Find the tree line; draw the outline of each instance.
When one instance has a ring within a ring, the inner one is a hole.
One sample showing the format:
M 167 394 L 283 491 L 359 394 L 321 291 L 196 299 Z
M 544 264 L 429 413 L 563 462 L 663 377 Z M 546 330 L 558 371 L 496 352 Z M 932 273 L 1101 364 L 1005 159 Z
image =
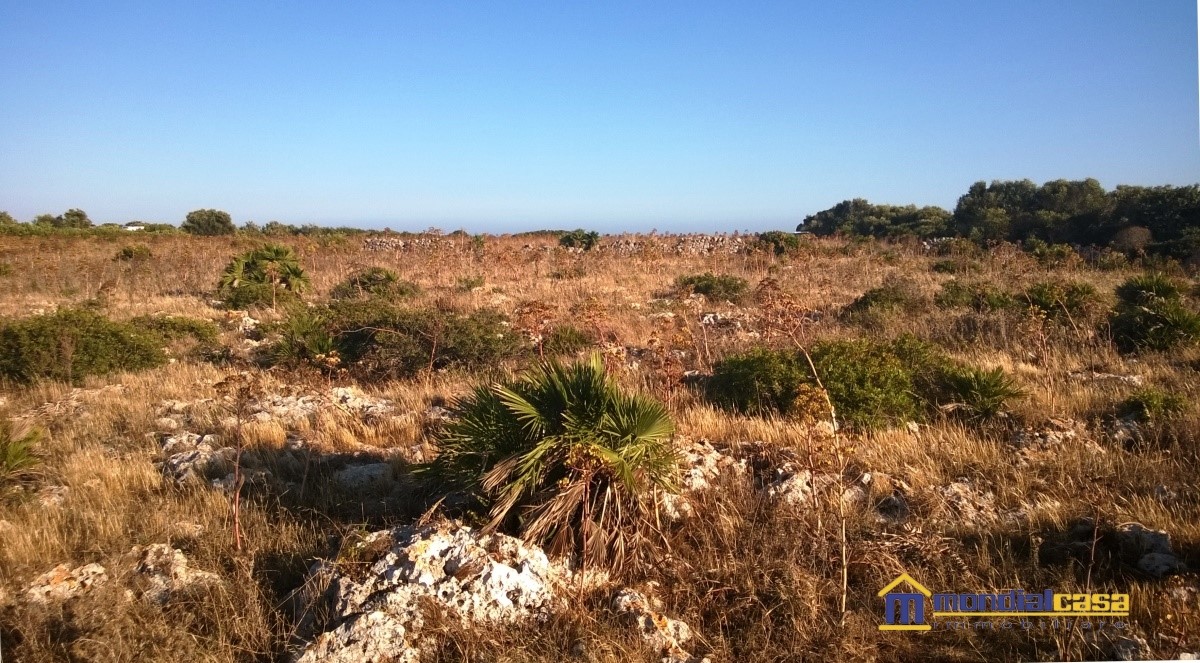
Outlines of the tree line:
M 362 233 L 367 231 L 347 227 L 331 228 L 308 224 L 299 226 L 273 221 L 260 225 L 252 221 L 245 223 L 240 229 L 235 226 L 230 213 L 215 209 L 202 209 L 189 212 L 179 226 L 166 223 L 154 223 L 135 221 L 123 224 L 112 223 L 94 224 L 85 211 L 73 208 L 59 215 L 47 214 L 38 215 L 28 223 L 22 223 L 5 211 L 0 211 L 0 234 L 38 235 L 58 232 L 111 230 L 118 231 L 165 232 L 183 232 L 194 235 L 207 236 L 231 235 L 238 232 L 276 237 L 292 236 Z
M 848 200 L 805 218 L 796 230 L 822 235 L 838 234 L 882 238 L 916 237 L 920 238 L 963 237 L 984 244 L 1001 241 L 1027 242 L 1031 240 L 1087 246 L 1109 246 L 1130 253 L 1146 253 L 1188 260 L 1200 254 L 1200 185 L 1174 186 L 1119 186 L 1107 192 L 1096 179 L 1056 180 L 1039 185 L 1030 180 L 975 182 L 958 201 L 953 211 L 934 206 L 872 204 L 863 198 Z

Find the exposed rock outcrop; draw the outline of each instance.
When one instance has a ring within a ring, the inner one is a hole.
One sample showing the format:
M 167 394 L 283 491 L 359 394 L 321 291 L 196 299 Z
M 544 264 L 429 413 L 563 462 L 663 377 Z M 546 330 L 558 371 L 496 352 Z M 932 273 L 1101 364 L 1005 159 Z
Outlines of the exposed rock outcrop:
M 469 627 L 544 620 L 564 605 L 556 590 L 565 586 L 572 576 L 563 565 L 552 563 L 540 549 L 524 545 L 518 539 L 498 534 L 481 534 L 469 527 L 443 524 L 414 528 L 400 528 L 373 533 L 342 554 L 351 564 L 324 564 L 315 569 L 315 575 L 329 579 L 325 597 L 334 619 L 298 656 L 298 663 L 356 663 L 372 661 L 418 661 L 427 636 L 423 631 L 431 606 Z M 364 572 L 353 572 L 366 561 L 369 565 Z

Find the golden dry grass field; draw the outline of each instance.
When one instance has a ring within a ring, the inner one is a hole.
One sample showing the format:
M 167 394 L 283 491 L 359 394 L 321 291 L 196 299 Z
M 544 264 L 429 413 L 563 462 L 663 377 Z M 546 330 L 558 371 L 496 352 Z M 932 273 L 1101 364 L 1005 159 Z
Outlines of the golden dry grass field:
M 551 236 L 500 237 L 428 236 L 415 243 L 365 246 L 367 236 L 286 238 L 311 282 L 302 302 L 321 306 L 352 272 L 382 266 L 420 289 L 397 306 L 418 311 L 498 310 L 526 349 L 482 368 L 435 361 L 399 376 L 310 361 L 265 361 L 293 309 L 260 304 L 247 312 L 261 324 L 248 340 L 241 313 L 215 304 L 221 272 L 235 255 L 265 243 L 263 237 L 144 236 L 130 238 L 0 237 L 0 326 L 63 308 L 82 308 L 119 322 L 149 315 L 211 320 L 220 330 L 215 340 L 172 339 L 167 362 L 150 369 L 63 378 L 0 382 L 0 409 L 13 441 L 34 430 L 31 465 L 5 473 L 0 494 L 0 653 L 5 661 L 288 661 L 296 655 L 316 613 L 300 591 L 316 561 L 346 559 L 346 542 L 363 533 L 438 515 L 427 495 L 404 496 L 410 465 L 437 456 L 439 427 L 428 414 L 481 384 L 521 373 L 551 351 L 535 342 L 568 325 L 586 340 L 564 351 L 564 361 L 596 353 L 625 388 L 660 399 L 674 419 L 676 443 L 708 440 L 714 448 L 778 464 L 783 458 L 859 492 L 822 490 L 792 504 L 735 472 L 693 495 L 693 515 L 666 525 L 645 558 L 614 571 L 614 584 L 656 586 L 662 613 L 687 623 L 695 635 L 688 650 L 713 661 L 1094 660 L 1126 655 L 1172 658 L 1200 651 L 1200 405 L 1200 354 L 1194 344 L 1163 352 L 1118 353 L 1106 323 L 1119 285 L 1145 269 L 1134 261 L 1097 266 L 1074 255 L 1043 262 L 1009 244 L 982 251 L 809 237 L 786 256 L 732 242 L 670 236 L 605 237 L 594 251 L 568 252 Z M 831 430 L 823 397 L 800 416 L 752 415 L 721 408 L 698 386 L 722 360 L 762 346 L 795 352 L 846 339 L 886 340 L 920 338 L 963 366 L 1003 370 L 1018 390 L 993 416 L 967 416 L 951 402 L 903 420 Z M 661 658 L 611 606 L 609 586 L 581 594 L 546 623 L 473 629 L 431 618 L 428 661 L 655 661 Z M 881 589 L 903 571 L 936 592 L 1040 591 L 1129 594 L 1125 629 L 1076 622 L 1032 628 L 937 628 L 929 632 L 884 632 Z M 164 436 L 174 429 L 238 438 L 248 469 L 236 489 L 173 482 L 164 472 Z M 166 543 L 208 580 L 165 601 L 143 600 L 148 580 L 139 550 Z M 256 398 L 317 396 L 318 409 L 300 418 L 250 417 L 228 377 L 252 378 Z M 68 571 L 99 563 L 107 578 L 62 600 L 32 599 L 34 581 L 60 564 Z M 391 464 L 393 487 L 385 496 L 334 477 L 359 458 Z M 1039 283 L 1088 283 L 1095 301 L 1038 309 L 1027 295 Z M 748 291 L 733 301 L 693 293 L 676 279 L 709 272 L 744 278 Z M 987 284 L 1012 296 L 1009 305 L 956 305 L 943 295 L 947 282 Z M 330 403 L 330 390 L 347 385 L 391 404 L 388 417 L 371 417 Z M 1165 571 L 1152 569 L 1129 534 L 1131 522 L 1170 536 Z M 1183 289 L 1186 306 L 1196 309 L 1196 281 L 1181 270 L 1169 274 Z M 115 259 L 121 248 L 136 243 L 150 250 L 136 259 Z M 858 298 L 883 285 L 891 300 L 873 304 Z M 78 350 L 59 344 L 59 359 Z M 232 494 L 239 495 L 236 535 Z

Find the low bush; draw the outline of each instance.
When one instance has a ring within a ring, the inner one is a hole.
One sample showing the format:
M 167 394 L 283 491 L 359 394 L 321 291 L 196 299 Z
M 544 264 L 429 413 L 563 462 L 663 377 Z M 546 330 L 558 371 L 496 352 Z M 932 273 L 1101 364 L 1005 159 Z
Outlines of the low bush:
M 800 246 L 800 239 L 795 234 L 782 231 L 769 231 L 758 234 L 756 239 L 759 246 L 770 251 L 777 256 L 783 256 L 794 252 L 798 250 Z
M 705 384 L 705 396 L 711 402 L 723 408 L 746 414 L 762 416 L 776 413 L 785 416 L 793 415 L 793 406 L 801 392 L 801 387 L 811 383 L 811 372 L 804 357 L 796 352 L 755 348 L 744 353 L 732 355 L 714 365 L 713 374 Z
M 839 422 L 857 429 L 872 429 L 922 418 L 922 406 L 916 388 L 914 366 L 909 364 L 892 343 L 863 340 L 842 340 L 815 344 L 810 352 L 822 383 L 834 404 Z
M 136 245 L 128 245 L 121 248 L 114 256 L 114 262 L 143 263 L 148 261 L 152 256 L 151 250 L 145 245 L 140 244 Z
M 333 288 L 330 295 L 332 299 L 345 299 L 359 297 L 373 297 L 406 298 L 414 296 L 419 293 L 419 288 L 416 284 L 399 279 L 398 275 L 390 270 L 379 267 L 372 267 L 354 273 Z
M 938 411 L 952 411 L 975 419 L 997 415 L 1011 400 L 1023 395 L 1011 378 L 999 370 L 986 371 L 956 364 L 935 346 L 908 335 L 889 341 L 857 340 L 828 341 L 815 344 L 810 351 L 811 360 L 841 423 L 856 429 L 872 429 L 921 418 Z M 718 361 L 705 387 L 705 398 L 720 407 L 751 415 L 777 414 L 789 417 L 828 418 L 820 412 L 825 403 L 812 397 L 817 383 L 806 358 L 800 352 L 759 348 Z
M 1104 309 L 1104 303 L 1094 287 L 1085 282 L 1072 282 L 1055 281 L 1035 283 L 1024 291 L 1024 300 L 1032 310 L 1053 320 L 1078 323 L 1093 318 Z
M 546 335 L 543 341 L 543 352 L 553 355 L 572 355 L 595 344 L 593 337 L 571 325 L 559 325 L 550 330 Z
M 219 336 L 219 327 L 214 323 L 207 320 L 177 316 L 140 316 L 132 319 L 128 323 L 139 329 L 158 335 L 165 343 L 189 338 L 206 343 L 215 343 Z
M 527 350 L 523 337 L 509 327 L 503 315 L 488 308 L 466 312 L 434 308 L 404 308 L 378 298 L 339 300 L 326 307 L 296 307 L 281 328 L 281 336 L 274 353 L 276 360 L 285 362 L 306 361 L 329 368 L 331 353 L 336 351 L 336 366 L 343 366 L 365 378 L 378 379 L 407 378 L 429 368 L 436 370 L 449 367 L 490 368 Z
M 305 363 L 321 368 L 334 370 L 341 367 L 340 355 L 335 338 L 327 329 L 327 320 L 319 312 L 311 310 L 306 307 L 296 307 L 279 327 L 279 339 L 270 349 L 271 358 L 277 363 L 288 366 L 295 366 Z
M 1015 380 L 999 367 L 990 370 L 973 367 L 953 367 L 943 374 L 946 400 L 941 407 L 972 418 L 991 418 L 1000 414 L 1011 401 L 1024 396 L 1024 391 L 1019 388 Z
M 1052 244 L 1036 238 L 1030 238 L 1023 243 L 1023 248 L 1042 265 L 1048 267 L 1055 267 L 1068 265 L 1080 261 L 1079 256 L 1072 246 L 1060 243 Z
M 867 291 L 843 309 L 843 317 L 852 321 L 867 321 L 880 314 L 902 309 L 911 311 L 928 307 L 927 301 L 916 282 L 904 279 L 890 279 L 881 286 Z
M 980 271 L 980 265 L 973 260 L 961 258 L 948 258 L 933 262 L 931 268 L 935 273 L 956 274 L 960 274 Z
M 485 278 L 481 275 L 460 276 L 456 281 L 455 289 L 460 292 L 470 292 L 477 288 L 481 288 L 485 283 Z
M 54 313 L 23 318 L 0 323 L 0 376 L 17 382 L 26 383 L 42 378 L 77 382 L 90 375 L 101 375 L 117 371 L 146 369 L 166 363 L 162 337 L 129 323 L 114 322 L 94 312 L 74 309 L 61 309 Z
M 1151 305 L 1160 300 L 1179 300 L 1184 292 L 1184 288 L 1176 281 L 1162 274 L 1154 273 L 1136 276 L 1131 278 L 1116 288 L 1116 294 L 1120 303 L 1126 305 Z
M 960 237 L 945 238 L 937 242 L 935 248 L 935 254 L 940 257 L 979 258 L 983 257 L 984 253 L 982 248 L 976 243 L 968 239 Z
M 746 280 L 736 276 L 725 274 L 715 275 L 710 272 L 698 275 L 684 275 L 677 278 L 675 284 L 677 289 L 703 295 L 711 301 L 718 301 L 727 300 L 733 302 L 740 301 L 747 293 L 748 284 Z
M 1157 421 L 1181 413 L 1186 409 L 1187 399 L 1178 394 L 1153 387 L 1141 388 L 1117 405 L 1117 416 L 1145 422 Z
M 935 303 L 942 308 L 970 308 L 978 312 L 988 312 L 1009 309 L 1015 307 L 1016 301 L 1012 295 L 988 282 L 967 282 L 954 279 L 944 283 L 941 290 L 934 298 Z
M 1113 340 L 1119 350 L 1127 353 L 1145 350 L 1164 351 L 1200 341 L 1200 315 L 1188 307 L 1182 297 L 1183 287 L 1163 275 L 1151 274 L 1131 278 L 1116 289 L 1119 302 L 1109 321 L 1110 328 Z
M 1109 271 L 1117 270 L 1126 268 L 1129 264 L 1129 260 L 1125 253 L 1111 249 L 1101 249 L 1090 254 L 1087 261 L 1090 266 L 1098 270 Z

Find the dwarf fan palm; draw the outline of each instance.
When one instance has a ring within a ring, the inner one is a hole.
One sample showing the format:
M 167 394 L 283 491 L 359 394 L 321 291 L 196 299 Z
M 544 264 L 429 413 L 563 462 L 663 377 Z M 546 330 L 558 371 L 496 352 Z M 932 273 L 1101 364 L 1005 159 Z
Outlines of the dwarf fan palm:
M 219 289 L 229 297 L 235 295 L 240 288 L 270 287 L 272 309 L 276 307 L 279 288 L 296 294 L 304 292 L 309 284 L 309 279 L 300 264 L 295 252 L 290 247 L 274 244 L 268 244 L 234 258 L 226 268 L 219 283 Z
M 441 444 L 441 454 L 430 469 L 456 486 L 473 490 L 491 506 L 489 528 L 517 527 L 530 542 L 546 545 L 555 553 L 581 553 L 586 560 L 608 561 L 617 566 L 640 552 L 654 519 L 654 489 L 673 490 L 677 459 L 670 441 L 675 427 L 662 404 L 640 395 L 626 393 L 606 375 L 600 359 L 594 355 L 590 360 L 571 365 L 548 362 L 520 381 L 480 388 L 454 405 L 458 417 L 447 426 Z

